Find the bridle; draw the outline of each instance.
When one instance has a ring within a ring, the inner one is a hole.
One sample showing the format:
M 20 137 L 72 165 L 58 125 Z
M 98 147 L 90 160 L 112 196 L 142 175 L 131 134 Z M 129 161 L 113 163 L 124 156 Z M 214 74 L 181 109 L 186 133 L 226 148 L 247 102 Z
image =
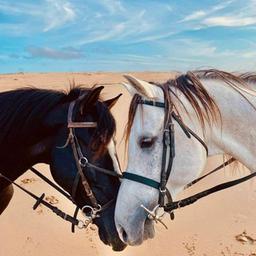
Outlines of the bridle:
M 168 87 L 163 89 L 165 103 L 152 100 L 138 99 L 137 103 L 166 109 L 165 110 L 163 137 L 163 148 L 161 169 L 160 182 L 154 180 L 134 173 L 124 172 L 122 178 L 134 181 L 148 186 L 157 189 L 159 192 L 158 206 L 157 204 L 154 209 L 151 210 L 143 205 L 140 206 L 148 213 L 148 218 L 162 224 L 167 228 L 167 226 L 163 223 L 162 218 L 165 212 L 169 213 L 172 220 L 174 219 L 174 210 L 184 207 L 193 203 L 199 199 L 207 196 L 211 194 L 239 184 L 248 180 L 256 176 L 256 172 L 250 174 L 239 179 L 223 183 L 181 200 L 177 201 L 173 201 L 171 194 L 166 186 L 171 173 L 173 163 L 175 156 L 175 134 L 173 121 L 175 120 L 189 140 L 193 136 L 205 149 L 207 157 L 208 155 L 208 150 L 207 146 L 201 138 L 185 125 L 179 116 L 175 113 L 173 104 L 172 104 L 170 96 L 170 88 L 168 84 L 164 84 Z M 186 185 L 185 189 L 193 185 L 209 175 L 219 170 L 235 161 L 233 157 L 228 160 L 210 172 Z M 167 198 L 167 203 L 165 203 L 165 198 Z
M 86 222 L 86 226 L 93 222 L 94 219 L 100 217 L 100 213 L 108 208 L 115 202 L 115 198 L 111 199 L 110 201 L 103 205 L 99 204 L 93 192 L 85 175 L 85 173 L 88 168 L 92 168 L 100 172 L 113 176 L 121 178 L 119 177 L 121 176 L 117 173 L 97 166 L 89 162 L 87 158 L 83 153 L 80 146 L 79 141 L 76 136 L 74 129 L 79 128 L 97 128 L 97 122 L 74 122 L 72 118 L 76 101 L 70 103 L 68 111 L 68 124 L 67 126 L 69 130 L 69 134 L 66 142 L 64 146 L 58 148 L 66 148 L 70 143 L 77 168 L 77 172 L 72 188 L 72 193 L 71 195 L 74 201 L 75 199 L 79 182 L 81 180 L 82 185 L 86 196 L 90 200 L 90 205 L 86 205 L 82 207 L 82 212 L 87 216 Z M 76 217 L 79 209 L 78 205 L 73 216 Z M 74 225 L 71 230 L 74 231 Z
M 72 226 L 72 233 L 76 225 L 79 229 L 85 228 L 92 223 L 95 218 L 99 218 L 101 213 L 108 208 L 115 202 L 116 198 L 111 199 L 111 200 L 103 205 L 99 204 L 93 192 L 85 175 L 86 170 L 90 168 L 105 174 L 116 177 L 121 178 L 121 175 L 114 171 L 108 170 L 97 166 L 89 162 L 87 158 L 83 153 L 78 140 L 75 134 L 75 129 L 80 128 L 97 128 L 97 122 L 73 122 L 73 116 L 74 108 L 76 103 L 80 98 L 80 96 L 77 100 L 73 101 L 69 104 L 67 119 L 67 127 L 69 131 L 68 137 L 65 145 L 56 148 L 62 149 L 65 148 L 69 145 L 71 145 L 73 155 L 76 163 L 77 173 L 73 183 L 71 196 L 67 193 L 61 188 L 52 182 L 46 177 L 33 167 L 30 168 L 30 170 L 62 194 L 76 206 L 76 208 L 73 217 L 67 214 L 51 204 L 44 200 L 45 195 L 44 193 L 39 197 L 34 194 L 13 181 L 6 176 L 0 173 L 0 177 L 3 178 L 25 192 L 36 200 L 36 202 L 32 209 L 36 210 L 39 205 L 42 204 L 50 209 L 60 217 L 67 221 L 71 222 Z M 75 202 L 78 187 L 80 180 L 81 182 L 86 196 L 89 200 L 91 205 L 84 205 L 81 209 L 83 214 L 85 218 L 83 221 L 77 219 L 77 215 L 79 211 L 79 206 Z

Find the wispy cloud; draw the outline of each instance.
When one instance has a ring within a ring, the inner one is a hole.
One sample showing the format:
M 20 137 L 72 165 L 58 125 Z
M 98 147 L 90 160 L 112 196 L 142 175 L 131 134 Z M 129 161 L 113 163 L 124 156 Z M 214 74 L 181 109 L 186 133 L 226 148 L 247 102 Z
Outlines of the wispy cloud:
M 49 59 L 62 60 L 79 59 L 84 58 L 84 54 L 80 51 L 73 49 L 65 49 L 59 50 L 46 47 L 31 47 L 27 49 L 27 52 L 31 55 L 28 57 L 35 58 L 45 58 Z
M 44 29 L 45 32 L 54 29 L 63 25 L 69 22 L 75 21 L 76 15 L 75 11 L 72 6 L 68 1 L 60 0 L 46 0 L 47 4 L 48 2 L 47 11 L 48 11 L 46 15 L 47 17 L 46 21 L 46 25 Z
M 27 32 L 33 30 L 38 30 L 42 29 L 45 32 L 58 28 L 70 22 L 74 21 L 76 17 L 76 13 L 71 3 L 65 0 L 44 0 L 43 2 L 34 4 L 32 3 L 28 4 L 19 2 L 11 3 L 13 2 L 0 1 L 0 12 L 1 12 L 7 15 L 22 16 L 26 17 L 25 21 L 20 22 L 15 22 L 17 29 L 26 27 Z M 32 19 L 30 23 L 25 22 L 30 19 Z
M 171 35 L 175 35 L 177 33 L 173 31 L 169 32 L 164 32 L 160 34 L 156 33 L 152 35 L 144 35 L 144 36 L 137 39 L 131 40 L 130 44 L 138 43 L 149 42 L 158 40 L 167 38 L 171 36 Z
M 80 45 L 84 45 L 93 43 L 102 41 L 111 39 L 117 37 L 123 33 L 125 29 L 125 25 L 124 23 L 120 23 L 118 24 L 113 26 L 111 30 L 107 31 L 99 31 L 101 32 L 96 31 L 91 33 L 90 36 L 76 42 L 75 44 L 79 46 Z
M 229 0 L 231 1 L 226 1 L 226 2 L 211 6 L 206 10 L 198 10 L 193 12 L 187 16 L 183 18 L 180 22 L 185 22 L 197 20 L 211 14 L 221 10 L 227 7 L 235 1 L 233 0 Z
M 226 0 L 201 1 L 191 0 L 156 1 L 94 0 L 40 0 L 36 1 L 30 0 L 23 1 L 15 0 L 10 1 L 0 0 L 0 60 L 0 72 L 17 67 L 29 67 L 34 70 L 48 69 L 73 70 L 77 69 L 84 70 L 117 70 L 134 69 L 139 70 L 186 69 L 209 65 L 217 67 L 239 67 L 244 63 L 256 66 L 255 53 L 254 53 L 256 37 L 255 31 L 256 27 L 256 1 Z M 58 59 L 58 65 L 54 64 Z
M 146 18 L 146 10 L 140 10 L 133 16 L 127 16 L 129 17 L 124 16 L 124 21 L 117 22 L 116 24 L 104 24 L 99 28 L 95 26 L 94 28 L 95 24 L 91 25 L 89 32 L 84 38 L 78 40 L 75 44 L 79 46 L 89 44 L 106 40 L 123 40 L 127 39 L 127 41 L 131 41 L 131 38 L 133 38 L 152 29 L 152 24 L 149 23 Z
M 216 16 L 218 17 L 214 17 L 208 18 L 202 21 L 202 24 L 204 24 L 208 26 L 225 26 L 229 27 L 244 26 L 252 25 L 256 24 L 256 17 L 240 17 L 232 16 Z
M 256 4 L 255 0 L 250 0 L 245 4 L 240 7 L 227 9 L 227 7 L 231 6 L 235 1 L 231 0 L 229 1 L 212 6 L 206 10 L 200 10 L 196 11 L 182 19 L 180 22 L 190 22 L 194 21 L 191 26 L 195 28 L 200 29 L 207 27 L 221 26 L 226 27 L 239 27 L 255 25 L 256 23 L 256 19 L 255 15 L 256 9 Z M 227 11 L 223 12 L 226 7 Z
M 200 18 L 205 17 L 207 14 L 208 13 L 202 10 L 198 10 L 200 11 L 196 11 L 191 14 L 187 16 L 179 22 L 184 22 L 189 21 L 196 20 Z
M 23 3 L 17 2 L 12 3 L 5 1 L 0 1 L 0 11 L 3 13 L 11 15 L 25 15 L 36 16 L 41 14 L 40 8 L 37 6 L 33 4 Z

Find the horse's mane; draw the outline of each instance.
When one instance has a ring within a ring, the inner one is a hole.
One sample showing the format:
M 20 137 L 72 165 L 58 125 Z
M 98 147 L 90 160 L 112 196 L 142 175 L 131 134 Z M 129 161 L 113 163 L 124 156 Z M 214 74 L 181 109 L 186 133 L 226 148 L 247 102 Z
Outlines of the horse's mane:
M 235 73 L 229 73 L 227 72 L 214 69 L 209 69 L 207 70 L 200 70 L 194 71 L 194 72 L 199 79 L 201 78 L 206 79 L 220 79 L 226 81 L 227 81 L 227 79 L 244 84 L 250 82 L 256 82 L 256 72 Z
M 165 90 L 168 88 L 173 96 L 177 98 L 187 113 L 186 108 L 176 93 L 177 90 L 181 92 L 192 106 L 203 128 L 205 127 L 205 122 L 215 122 L 220 116 L 220 112 L 217 105 L 214 100 L 209 94 L 203 85 L 200 79 L 213 79 L 222 81 L 229 85 L 239 93 L 246 99 L 247 99 L 239 90 L 240 87 L 246 87 L 246 83 L 251 82 L 256 82 L 256 73 L 247 73 L 235 74 L 222 71 L 213 69 L 204 70 L 190 71 L 185 74 L 179 74 L 176 78 L 168 80 L 167 82 L 160 84 L 161 83 L 155 84 Z M 128 122 L 126 128 L 126 141 L 128 140 L 135 115 L 138 103 L 142 97 L 138 94 L 135 94 L 131 102 L 129 110 Z M 178 113 L 178 109 L 174 106 L 174 107 Z
M 42 89 L 30 87 L 13 90 L 0 93 L 0 143 L 14 143 L 21 146 L 30 145 L 30 144 L 47 135 L 46 127 L 44 130 L 43 121 L 48 113 L 60 104 L 64 104 L 72 101 L 78 98 L 82 94 L 92 92 L 92 89 L 71 86 L 71 88 L 67 91 L 62 91 Z M 102 150 L 108 143 L 115 131 L 115 122 L 113 117 L 106 106 L 100 102 L 96 104 L 98 116 L 98 124 L 92 140 L 93 144 L 102 145 L 98 150 L 102 151 Z

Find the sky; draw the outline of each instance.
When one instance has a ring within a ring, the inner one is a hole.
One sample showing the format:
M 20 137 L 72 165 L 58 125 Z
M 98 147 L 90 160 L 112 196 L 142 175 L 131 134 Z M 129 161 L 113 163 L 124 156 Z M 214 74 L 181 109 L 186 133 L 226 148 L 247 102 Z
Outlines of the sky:
M 251 71 L 256 69 L 256 0 L 200 0 L 176 0 L 170 1 L 162 0 L 25 0 L 0 0 L 0 73 L 29 72 L 77 72 L 112 71 L 184 71 L 202 68 L 217 68 L 229 71 Z

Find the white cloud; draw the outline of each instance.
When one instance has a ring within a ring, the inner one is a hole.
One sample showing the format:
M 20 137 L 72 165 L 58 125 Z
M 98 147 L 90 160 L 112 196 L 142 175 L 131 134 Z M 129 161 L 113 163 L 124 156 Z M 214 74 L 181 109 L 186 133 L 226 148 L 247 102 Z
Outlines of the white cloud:
M 74 21 L 76 17 L 76 13 L 69 1 L 63 0 L 44 0 L 44 3 L 40 4 L 37 3 L 33 4 L 26 4 L 18 2 L 14 3 L 0 1 L 0 11 L 8 15 L 16 15 L 14 16 L 22 15 L 26 17 L 25 21 L 21 23 L 16 23 L 17 31 L 20 27 L 20 29 L 25 30 L 22 28 L 26 27 L 27 31 L 36 30 L 42 30 L 45 32 L 63 26 L 68 23 Z M 26 20 L 30 20 L 30 22 L 26 24 Z
M 54 29 L 74 20 L 76 17 L 75 11 L 74 10 L 69 2 L 60 0 L 45 0 L 48 4 L 46 18 L 46 25 L 44 29 L 44 33 L 52 29 Z
M 227 7 L 235 1 L 233 0 L 229 0 L 231 1 L 226 1 L 216 5 L 211 8 L 212 11 L 218 11 L 223 9 Z
M 200 11 L 195 11 L 195 12 L 187 16 L 179 22 L 184 22 L 189 21 L 196 20 L 200 18 L 205 17 L 207 14 L 208 13 L 202 10 L 198 10 Z
M 96 23 L 88 24 L 86 36 L 82 39 L 79 40 L 74 44 L 79 46 L 87 44 L 92 43 L 108 40 L 116 40 L 114 41 L 125 39 L 130 42 L 132 38 L 138 37 L 141 34 L 151 30 L 153 26 L 145 17 L 146 10 L 138 10 L 138 12 L 133 16 L 128 15 L 128 17 L 124 16 L 121 18 L 125 21 L 113 23 L 114 22 L 105 23 L 100 26 Z
M 185 22 L 199 20 L 201 18 L 203 18 L 211 14 L 221 10 L 225 8 L 230 5 L 230 4 L 234 2 L 234 0 L 230 0 L 223 3 L 218 4 L 214 6 L 209 7 L 207 10 L 198 10 L 190 14 L 181 20 L 180 22 Z
M 125 24 L 123 23 L 121 23 L 116 25 L 107 31 L 97 31 L 90 34 L 91 35 L 83 39 L 76 42 L 76 45 L 83 45 L 96 42 L 107 40 L 114 38 L 120 35 L 125 29 Z
M 233 16 L 235 17 L 229 16 L 219 16 L 215 17 L 207 18 L 201 22 L 204 24 L 208 26 L 224 26 L 231 27 L 242 26 L 246 26 L 256 24 L 256 17 L 241 17 Z
M 191 29 L 195 30 L 199 30 L 206 27 L 220 26 L 227 27 L 242 27 L 254 25 L 256 24 L 256 18 L 255 14 L 256 10 L 256 0 L 249 0 L 241 7 L 235 5 L 238 3 L 233 0 L 229 0 L 211 7 L 206 10 L 199 10 L 194 12 L 186 17 L 179 22 L 187 22 Z M 224 11 L 222 10 L 228 7 L 231 7 Z M 219 13 L 220 9 L 222 11 Z M 192 21 L 193 23 L 188 23 Z M 232 7 L 231 4 L 234 4 Z
M 131 43 L 141 43 L 145 42 L 154 41 L 166 38 L 170 36 L 175 34 L 175 32 L 168 32 L 164 33 L 160 33 L 162 34 L 156 33 L 155 33 L 151 35 L 146 35 L 137 39 L 131 40 L 130 44 Z
M 0 11 L 7 14 L 12 15 L 20 15 L 24 14 L 32 16 L 35 16 L 41 14 L 40 8 L 37 6 L 32 4 L 18 3 L 12 3 L 5 1 L 0 1 Z

